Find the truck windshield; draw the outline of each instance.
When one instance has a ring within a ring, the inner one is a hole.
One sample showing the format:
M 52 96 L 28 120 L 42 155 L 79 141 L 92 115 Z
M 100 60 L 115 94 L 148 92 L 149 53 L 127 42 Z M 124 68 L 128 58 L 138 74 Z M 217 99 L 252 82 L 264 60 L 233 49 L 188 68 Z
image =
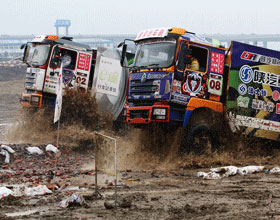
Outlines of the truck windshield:
M 40 66 L 45 64 L 47 60 L 49 53 L 50 49 L 50 45 L 46 44 L 30 43 L 28 43 L 27 46 L 25 55 L 25 59 L 24 59 L 28 64 L 36 66 Z
M 149 40 L 141 41 L 141 42 L 137 44 L 135 58 L 133 67 L 138 68 L 148 68 L 159 67 L 163 68 L 164 67 L 168 67 L 172 65 L 174 59 L 176 46 L 176 40 L 174 39 L 151 39 Z

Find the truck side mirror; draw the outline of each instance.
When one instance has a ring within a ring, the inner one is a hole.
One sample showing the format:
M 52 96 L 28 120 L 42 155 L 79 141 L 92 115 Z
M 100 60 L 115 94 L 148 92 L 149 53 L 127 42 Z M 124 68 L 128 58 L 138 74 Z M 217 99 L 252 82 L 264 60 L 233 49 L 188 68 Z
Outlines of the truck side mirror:
M 50 63 L 50 67 L 54 69 L 58 67 L 59 63 L 60 56 L 60 52 L 61 52 L 60 48 L 56 47 L 55 47 L 53 51 L 53 53 Z
M 181 71 L 184 71 L 186 66 L 186 65 L 191 63 L 191 58 L 192 50 L 188 48 L 186 44 L 183 44 L 181 48 L 181 51 L 179 55 L 178 60 L 177 69 Z
M 120 60 L 120 64 L 121 66 L 126 68 L 130 68 L 129 65 L 128 60 L 129 58 L 131 62 L 131 58 L 134 57 L 135 51 L 135 47 L 136 45 L 134 40 L 128 39 L 126 39 L 118 45 L 118 49 L 120 47 L 122 47 L 121 57 Z
M 24 50 L 23 61 L 25 64 L 27 61 L 27 57 L 28 59 L 30 49 L 30 45 L 29 44 L 25 44 L 24 46 Z
M 127 48 L 127 44 L 123 44 L 122 47 L 123 45 L 122 50 L 122 51 L 120 63 L 123 68 L 124 66 L 124 62 L 126 55 Z

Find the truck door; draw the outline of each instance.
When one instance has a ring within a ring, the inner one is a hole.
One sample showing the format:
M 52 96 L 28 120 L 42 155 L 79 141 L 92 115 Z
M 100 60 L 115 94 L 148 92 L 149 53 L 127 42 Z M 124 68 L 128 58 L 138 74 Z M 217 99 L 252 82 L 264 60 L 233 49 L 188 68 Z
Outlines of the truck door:
M 45 81 L 44 92 L 55 94 L 56 92 L 56 86 L 60 69 L 61 62 L 63 61 L 64 65 L 62 70 L 63 72 L 63 82 L 64 86 L 69 88 L 76 87 L 82 88 L 82 89 L 87 91 L 90 72 L 91 62 L 92 57 L 91 53 L 78 51 L 71 48 L 61 47 L 54 47 L 52 54 L 52 58 L 50 61 L 47 72 Z M 57 60 L 55 56 L 58 56 Z
M 208 49 L 201 46 L 193 45 L 189 45 L 189 51 L 192 51 L 191 52 L 188 56 L 189 62 L 186 64 L 184 72 L 184 77 L 182 87 L 182 91 L 183 93 L 188 95 L 197 97 L 201 97 L 205 96 L 206 92 L 206 85 L 208 65 L 208 53 L 209 55 Z

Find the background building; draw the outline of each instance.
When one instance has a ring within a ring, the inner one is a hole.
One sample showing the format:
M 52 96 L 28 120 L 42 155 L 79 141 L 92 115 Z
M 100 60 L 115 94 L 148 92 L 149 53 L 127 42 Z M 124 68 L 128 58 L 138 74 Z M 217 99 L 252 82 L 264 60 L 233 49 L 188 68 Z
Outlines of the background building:
M 60 36 L 70 36 L 74 38 L 73 41 L 89 45 L 92 49 L 99 47 L 99 46 L 112 48 L 116 48 L 119 43 L 126 39 L 133 39 L 137 36 L 133 35 L 79 35 L 69 34 L 69 29 L 71 25 L 71 20 L 56 20 L 54 26 L 56 29 L 56 34 Z M 247 35 L 242 34 L 238 35 L 226 35 L 217 34 L 213 35 L 205 35 L 206 37 L 213 38 L 218 40 L 227 47 L 229 46 L 231 40 L 235 40 L 238 41 L 252 44 L 276 50 L 280 50 L 280 35 L 257 35 L 253 34 Z M 20 49 L 21 45 L 27 42 L 32 40 L 35 35 L 24 36 L 6 35 L 0 35 L 0 61 L 10 60 L 21 57 L 23 54 L 23 50 Z M 59 30 L 65 28 L 65 32 L 66 33 L 62 34 L 63 30 L 61 31 Z M 44 34 L 49 34 L 47 33 L 41 33 Z

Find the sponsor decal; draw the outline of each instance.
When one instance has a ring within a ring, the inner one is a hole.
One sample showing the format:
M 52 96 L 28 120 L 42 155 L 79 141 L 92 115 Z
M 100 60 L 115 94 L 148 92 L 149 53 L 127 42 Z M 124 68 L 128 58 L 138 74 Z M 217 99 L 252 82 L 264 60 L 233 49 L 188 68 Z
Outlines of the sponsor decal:
M 224 69 L 224 65 L 225 55 L 223 54 L 212 52 L 211 55 L 211 62 L 210 71 L 216 73 L 223 74 Z
M 241 55 L 241 59 L 246 60 L 248 60 L 254 62 L 259 62 L 270 65 L 275 65 L 279 66 L 280 64 L 280 60 L 276 58 L 271 57 L 258 54 L 246 51 L 244 51 Z
M 240 70 L 239 72 L 239 76 L 242 82 L 245 83 L 250 83 L 252 81 L 253 77 L 253 71 L 251 67 L 247 65 L 243 65 Z
M 207 90 L 207 84 L 206 86 L 207 80 L 207 75 L 201 75 L 200 73 L 192 72 L 187 72 L 187 75 L 181 87 L 181 92 L 190 96 L 193 96 L 201 98 L 201 97 L 205 97 Z
M 263 84 L 268 85 L 274 87 L 280 87 L 280 75 L 275 75 L 277 74 L 262 71 L 258 70 L 253 70 L 250 66 L 246 65 L 243 65 L 240 70 L 239 73 L 240 80 L 244 83 L 249 83 L 252 81 L 255 83 L 259 84 Z
M 79 76 L 82 76 L 87 77 L 87 73 L 85 73 L 77 72 L 78 77 Z
M 264 84 L 275 87 L 280 87 L 280 76 L 273 73 L 269 73 L 257 70 L 254 71 L 254 76 L 253 81 L 254 83 L 263 84 Z
M 272 98 L 274 101 L 278 101 L 280 96 L 279 91 L 275 90 L 272 92 Z
M 88 71 L 90 66 L 91 59 L 91 55 L 90 54 L 80 53 L 79 54 L 77 69 Z
M 185 86 L 182 88 L 185 88 L 188 92 L 192 93 L 196 94 L 194 93 L 199 93 L 199 92 L 201 88 L 202 81 L 202 77 L 196 73 L 195 72 L 190 74 L 187 77 L 187 81 L 185 82 Z
M 190 98 L 190 96 L 176 93 L 172 93 L 171 96 L 171 102 L 177 103 L 180 104 L 185 104 L 183 105 L 187 104 Z
M 172 91 L 175 92 L 181 93 L 181 86 L 182 82 L 177 80 L 173 80 L 172 85 Z
M 248 93 L 249 95 L 253 95 L 265 97 L 267 96 L 267 90 L 265 89 L 253 88 L 255 87 L 249 86 L 248 89 Z
M 146 82 L 147 78 L 146 77 L 146 73 L 143 73 L 142 77 L 141 78 L 141 83 L 142 83 Z
M 280 103 L 277 103 L 276 106 L 276 114 L 280 114 Z
M 268 112 L 273 112 L 274 110 L 274 104 L 272 102 L 268 102 L 261 100 L 257 99 L 253 99 L 252 102 L 252 108 L 256 110 L 260 110 Z
M 119 88 L 122 68 L 119 64 L 119 60 L 115 59 L 113 59 L 101 56 L 100 63 L 99 67 L 97 71 L 96 91 L 99 93 L 115 96 L 119 96 Z
M 280 132 L 280 122 L 277 122 L 263 119 L 252 117 L 247 116 L 237 115 L 235 120 L 235 124 L 239 126 L 244 126 L 254 128 L 267 130 Z
M 164 75 L 160 74 L 148 74 L 146 78 L 149 79 L 160 79 L 164 77 Z M 145 73 L 144 72 L 144 74 L 145 74 Z
M 73 71 L 69 70 L 63 69 L 63 83 L 66 85 L 70 84 L 72 80 L 75 80 L 75 75 Z
M 177 93 L 181 93 L 181 87 L 177 87 Z
M 168 33 L 168 29 L 166 28 L 157 28 L 155 29 L 150 29 L 142 31 L 137 35 L 136 40 L 148 38 L 152 37 L 154 38 L 158 38 L 165 37 Z
M 247 92 L 247 86 L 244 84 L 239 84 L 238 89 L 239 94 L 241 95 L 245 95 Z
M 177 86 L 175 87 L 180 86 L 181 86 L 181 84 L 182 82 L 177 80 L 173 80 L 173 83 L 172 81 L 173 86 Z
M 237 105 L 240 107 L 244 108 L 248 108 L 250 99 L 251 98 L 247 97 L 239 96 L 237 99 Z
M 115 87 L 110 86 L 106 85 L 98 85 L 97 89 L 98 87 L 99 90 L 108 91 L 106 92 L 116 93 L 116 91 L 117 91 Z

